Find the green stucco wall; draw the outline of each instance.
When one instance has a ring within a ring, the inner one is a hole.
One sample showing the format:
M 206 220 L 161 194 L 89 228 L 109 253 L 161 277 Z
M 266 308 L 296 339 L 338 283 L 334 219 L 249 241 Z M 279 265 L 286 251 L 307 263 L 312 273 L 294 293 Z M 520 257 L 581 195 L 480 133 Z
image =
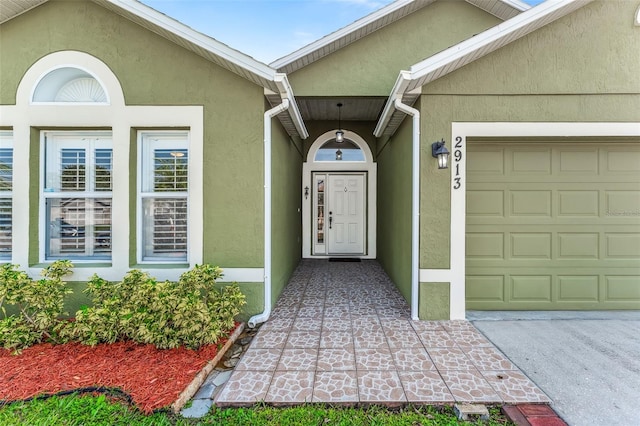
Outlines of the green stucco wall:
M 223 267 L 263 268 L 263 124 L 264 102 L 263 88 L 256 85 L 92 2 L 83 0 L 67 1 L 52 0 L 0 25 L 0 104 L 15 105 L 16 89 L 25 72 L 39 59 L 53 52 L 67 50 L 86 52 L 104 62 L 117 77 L 122 87 L 126 105 L 202 105 L 204 109 L 204 236 L 203 261 Z M 31 132 L 30 207 L 30 264 L 35 265 L 38 261 L 39 155 L 40 131 L 48 129 L 33 128 Z M 135 236 L 136 165 L 136 128 L 131 131 L 130 217 L 131 233 Z M 241 283 L 249 301 L 244 315 L 260 313 L 264 305 L 261 283 Z M 131 241 L 130 264 L 135 268 L 135 237 Z M 79 296 L 73 298 L 71 310 L 77 309 L 84 300 Z
M 420 282 L 419 285 L 419 295 L 420 301 L 418 309 L 419 317 L 422 320 L 448 320 L 450 317 L 450 283 L 446 282 L 440 283 L 433 283 L 435 282 L 425 283 Z
M 394 136 L 381 147 L 377 157 L 378 166 L 377 247 L 377 258 L 381 265 L 407 301 L 411 301 L 411 238 L 412 218 L 411 214 L 412 196 L 412 122 L 410 117 L 402 123 Z
M 499 19 L 463 1 L 445 1 L 436 2 L 347 46 L 336 52 L 291 74 L 290 79 L 297 96 L 387 96 L 396 80 L 399 70 L 408 68 L 412 65 L 456 43 L 499 23 Z
M 262 153 L 263 89 L 89 1 L 62 1 L 52 0 L 0 26 L 0 47 L 2 54 L 0 65 L 0 104 L 14 104 L 17 85 L 27 69 L 37 60 L 51 52 L 63 50 L 75 50 L 89 53 L 107 64 L 120 80 L 127 105 L 204 105 L 204 146 L 204 222 L 205 226 L 204 261 L 231 267 L 263 267 L 263 216 Z M 31 198 L 37 205 L 38 179 L 33 179 Z M 37 248 L 37 233 L 32 235 L 31 246 Z M 33 170 L 37 170 L 37 156 L 33 156 Z M 32 209 L 32 220 L 37 219 L 37 212 Z M 133 168 L 131 178 L 136 181 Z
M 274 117 L 272 136 L 272 265 L 271 281 L 273 305 L 288 282 L 289 278 L 301 259 L 302 222 L 301 210 L 302 154 L 302 142 L 292 140 Z

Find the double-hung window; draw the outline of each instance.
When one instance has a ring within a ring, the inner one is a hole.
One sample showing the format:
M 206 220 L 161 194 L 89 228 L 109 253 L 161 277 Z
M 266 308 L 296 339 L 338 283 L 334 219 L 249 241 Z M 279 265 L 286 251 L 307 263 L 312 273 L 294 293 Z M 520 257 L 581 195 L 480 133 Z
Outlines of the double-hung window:
M 44 180 L 43 197 L 45 221 L 45 260 L 63 259 L 84 260 L 111 260 L 112 208 L 112 137 L 110 132 L 45 132 L 44 137 Z
M 160 262 L 183 263 L 188 261 L 188 176 L 189 159 L 188 142 L 189 134 L 185 131 L 145 132 L 140 134 L 141 162 L 139 201 L 139 260 L 143 262 Z
M 12 205 L 13 173 L 13 152 L 12 133 L 7 131 L 0 131 L 0 263 L 11 259 L 12 251 Z

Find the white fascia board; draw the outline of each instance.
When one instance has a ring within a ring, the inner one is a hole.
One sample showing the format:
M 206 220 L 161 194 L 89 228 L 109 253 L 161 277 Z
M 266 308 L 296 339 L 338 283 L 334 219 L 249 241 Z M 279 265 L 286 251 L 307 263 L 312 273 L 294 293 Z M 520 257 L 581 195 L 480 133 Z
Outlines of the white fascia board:
M 269 64 L 275 69 L 279 69 L 289 64 L 346 36 L 377 21 L 387 15 L 411 3 L 416 0 L 397 0 L 387 6 L 380 9 L 320 39 L 305 46 L 300 49 L 289 54 Z
M 537 6 L 526 11 L 473 37 L 455 45 L 431 57 L 412 66 L 410 70 L 413 83 L 421 86 L 425 82 L 417 82 L 423 77 L 465 56 L 473 53 L 489 45 L 507 37 L 523 28 L 556 12 L 569 7 L 581 7 L 589 3 L 594 0 L 547 0 Z M 451 69 L 451 72 L 456 69 Z M 489 53 L 494 50 L 486 52 Z
M 274 80 L 280 92 L 281 99 L 287 99 L 291 102 L 288 111 L 299 135 L 303 139 L 307 139 L 309 135 L 305 125 L 294 95 L 293 90 L 289 82 L 286 74 L 282 73 L 276 73 Z
M 233 63 L 262 78 L 273 81 L 276 73 L 275 69 L 253 58 L 222 43 L 187 26 L 174 19 L 167 16 L 135 0 L 106 0 L 110 3 L 124 10 L 140 17 L 171 32 L 187 41 L 204 49 L 228 61 Z
M 381 137 L 391 118 L 396 109 L 394 106 L 395 100 L 399 98 L 401 99 L 407 88 L 411 80 L 411 72 L 402 70 L 399 74 L 395 84 L 387 101 L 373 133 L 375 137 Z

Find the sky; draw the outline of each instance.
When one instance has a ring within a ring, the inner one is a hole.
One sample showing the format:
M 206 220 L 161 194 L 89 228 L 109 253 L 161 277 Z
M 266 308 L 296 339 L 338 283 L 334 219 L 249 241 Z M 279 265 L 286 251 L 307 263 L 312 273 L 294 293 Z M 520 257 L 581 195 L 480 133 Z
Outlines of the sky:
M 139 0 L 145 4 L 194 29 L 209 36 L 266 64 L 270 63 L 391 3 L 394 0 Z M 543 0 L 523 0 L 530 4 L 538 3 Z

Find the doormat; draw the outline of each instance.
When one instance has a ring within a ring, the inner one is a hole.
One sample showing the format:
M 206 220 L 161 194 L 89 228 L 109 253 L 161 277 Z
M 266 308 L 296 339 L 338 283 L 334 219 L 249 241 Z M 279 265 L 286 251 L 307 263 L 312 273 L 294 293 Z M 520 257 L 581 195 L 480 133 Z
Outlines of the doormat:
M 361 259 L 359 258 L 345 258 L 341 257 L 339 258 L 329 258 L 329 262 L 361 262 Z

